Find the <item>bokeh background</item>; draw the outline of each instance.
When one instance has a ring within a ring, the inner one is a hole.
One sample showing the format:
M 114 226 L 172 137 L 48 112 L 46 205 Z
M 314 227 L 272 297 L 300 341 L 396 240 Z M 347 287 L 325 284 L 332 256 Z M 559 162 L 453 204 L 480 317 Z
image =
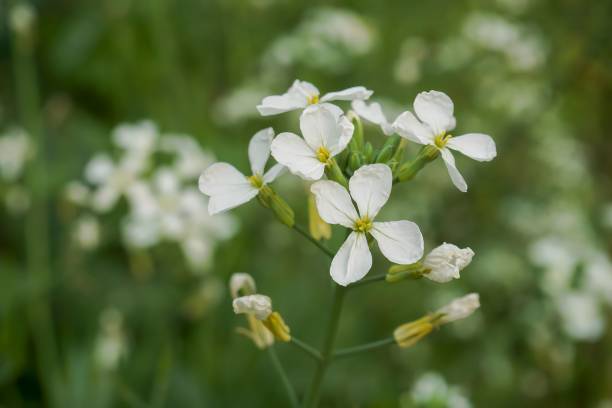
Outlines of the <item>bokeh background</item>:
M 389 116 L 409 108 L 418 91 L 442 90 L 454 99 L 459 132 L 479 131 L 494 136 L 499 156 L 490 164 L 457 158 L 471 190 L 463 195 L 453 187 L 440 160 L 430 165 L 410 183 L 399 185 L 380 217 L 410 219 L 420 224 L 428 250 L 444 241 L 471 247 L 477 255 L 460 280 L 442 285 L 427 281 L 367 285 L 348 294 L 337 345 L 349 346 L 385 337 L 396 327 L 471 291 L 480 292 L 482 308 L 469 319 L 444 327 L 408 350 L 392 347 L 336 363 L 326 375 L 322 407 L 612 407 L 612 167 L 609 129 L 612 93 L 612 4 L 608 1 L 554 0 L 391 1 L 185 0 L 0 1 L 0 407 L 282 407 L 286 397 L 267 356 L 234 330 L 245 321 L 232 313 L 227 281 L 232 272 L 252 273 L 261 292 L 270 295 L 296 335 L 317 346 L 321 341 L 330 301 L 328 260 L 303 238 L 284 227 L 254 201 L 220 218 L 207 217 L 204 197 L 197 192 L 197 176 L 213 159 L 228 161 L 247 171 L 246 143 L 257 130 L 272 125 L 277 132 L 298 130 L 297 113 L 262 119 L 254 109 L 261 97 L 284 92 L 295 78 L 312 81 L 324 92 L 361 84 L 373 90 Z M 277 351 L 298 390 L 306 389 L 315 367 L 292 347 L 280 344 Z M 305 184 L 287 174 L 276 186 L 295 209 L 300 223 L 307 223 Z M 376 146 L 384 141 L 379 129 L 366 125 L 366 133 Z M 372 273 L 384 271 L 389 264 L 377 255 Z M 336 230 L 329 247 L 340 245 L 341 233 Z

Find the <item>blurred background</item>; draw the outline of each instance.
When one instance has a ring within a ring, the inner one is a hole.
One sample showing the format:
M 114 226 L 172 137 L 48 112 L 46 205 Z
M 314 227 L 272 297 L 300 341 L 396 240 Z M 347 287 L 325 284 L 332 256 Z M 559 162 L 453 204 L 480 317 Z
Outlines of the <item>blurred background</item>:
M 267 356 L 234 330 L 245 320 L 233 314 L 227 281 L 234 271 L 253 274 L 260 292 L 270 295 L 297 337 L 319 346 L 330 302 L 328 259 L 308 242 L 279 223 L 255 201 L 221 217 L 207 217 L 206 198 L 197 191 L 197 176 L 214 160 L 228 161 L 247 172 L 247 142 L 256 131 L 271 125 L 277 132 L 298 130 L 297 112 L 263 119 L 254 108 L 263 96 L 283 93 L 296 77 L 314 83 L 324 92 L 362 85 L 374 90 L 389 117 L 409 108 L 417 92 L 434 89 L 446 92 L 454 101 L 459 133 L 479 131 L 494 136 L 499 157 L 488 164 L 456 158 L 471 190 L 464 194 L 456 190 L 439 160 L 425 168 L 412 182 L 398 185 L 381 218 L 415 220 L 423 230 L 427 251 L 445 241 L 472 248 L 477 255 L 459 280 L 441 285 L 427 280 L 364 286 L 348 294 L 337 344 L 347 347 L 385 337 L 396 327 L 467 293 L 480 292 L 482 307 L 473 317 L 441 329 L 408 350 L 392 347 L 338 362 L 327 372 L 322 401 L 323 407 L 612 407 L 612 145 L 608 131 L 612 93 L 611 1 L 549 0 L 394 1 L 184 0 L 42 0 L 33 2 L 0 0 L 0 407 L 282 407 L 286 397 Z M 277 351 L 298 391 L 306 388 L 314 370 L 311 360 L 282 343 Z M 306 185 L 288 174 L 277 181 L 277 189 L 295 209 L 299 223 L 306 224 Z M 379 129 L 366 125 L 366 135 L 378 146 L 385 140 Z M 372 273 L 383 272 L 389 264 L 377 254 Z M 343 234 L 335 230 L 328 246 L 337 249 Z

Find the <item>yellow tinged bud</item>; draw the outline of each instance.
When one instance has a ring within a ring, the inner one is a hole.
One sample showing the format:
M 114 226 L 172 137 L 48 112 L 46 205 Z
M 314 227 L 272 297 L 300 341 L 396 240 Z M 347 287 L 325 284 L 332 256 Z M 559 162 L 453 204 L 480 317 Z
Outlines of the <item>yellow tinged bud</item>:
M 310 234 L 314 239 L 319 240 L 323 239 L 328 240 L 332 237 L 332 231 L 331 226 L 324 221 L 320 216 L 317 209 L 314 195 L 309 192 L 308 199 L 309 229 Z
M 431 316 L 427 316 L 415 321 L 401 325 L 393 333 L 394 338 L 399 347 L 406 348 L 413 345 L 432 331 L 434 327 Z
M 272 312 L 267 319 L 263 320 L 263 323 L 268 330 L 270 330 L 276 339 L 283 342 L 287 342 L 291 341 L 290 329 L 285 323 L 281 316 L 278 312 Z

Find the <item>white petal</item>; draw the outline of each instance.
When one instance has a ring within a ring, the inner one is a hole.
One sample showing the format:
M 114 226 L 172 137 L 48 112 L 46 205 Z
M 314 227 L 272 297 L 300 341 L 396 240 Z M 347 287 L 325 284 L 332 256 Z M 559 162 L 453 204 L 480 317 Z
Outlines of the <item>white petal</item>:
M 258 190 L 252 186 L 245 176 L 228 163 L 215 163 L 207 168 L 199 178 L 199 190 L 210 197 L 208 207 L 209 214 L 212 215 L 229 210 L 249 201 L 258 194 Z
M 421 121 L 429 125 L 433 130 L 436 135 L 454 128 L 455 122 L 453 114 L 454 106 L 452 101 L 445 93 L 437 91 L 420 92 L 415 99 L 413 106 L 416 114 Z
M 374 92 L 362 86 L 356 86 L 358 87 L 353 87 L 343 90 L 335 92 L 330 92 L 326 94 L 321 98 L 321 102 L 327 102 L 335 100 L 349 101 L 356 100 L 361 100 L 368 99 Z
M 306 81 L 296 80 L 294 82 L 288 91 L 289 94 L 301 95 L 303 97 L 307 100 L 319 96 L 320 92 L 313 84 Z
M 441 150 L 441 155 L 445 163 L 448 172 L 450 176 L 453 183 L 460 191 L 465 192 L 467 191 L 467 184 L 462 176 L 456 167 L 454 158 L 451 152 L 446 147 Z
M 370 233 L 376 240 L 381 251 L 386 258 L 392 262 L 399 264 L 410 264 L 416 262 L 423 256 L 424 246 L 423 238 L 418 225 L 413 222 L 402 220 L 404 221 L 382 222 L 374 222 L 373 227 Z
M 311 191 L 314 194 L 319 214 L 324 221 L 330 224 L 338 224 L 348 228 L 352 228 L 358 216 L 350 197 L 346 189 L 337 182 L 326 180 L 322 180 L 312 184 Z
M 429 126 L 420 122 L 409 110 L 399 115 L 398 117 L 392 125 L 393 129 L 401 136 L 413 142 L 425 145 L 433 143 L 435 134 Z
M 340 134 L 336 146 L 330 146 L 330 153 L 335 156 L 343 151 L 351 141 L 354 131 L 354 126 L 350 120 L 346 116 L 342 116 L 339 120 Z
M 474 133 L 453 137 L 447 142 L 447 147 L 456 150 L 473 159 L 479 161 L 490 161 L 497 156 L 495 143 L 491 137 L 485 134 Z
M 393 133 L 393 129 L 383 112 L 380 104 L 376 102 L 370 103 L 369 105 L 365 102 L 361 100 L 356 100 L 352 102 L 352 108 L 359 116 L 368 121 L 372 123 L 380 126 L 385 134 L 386 135 Z
M 271 300 L 268 296 L 256 294 L 235 298 L 233 301 L 233 309 L 236 314 L 249 314 L 253 315 L 260 320 L 265 320 L 272 312 L 272 304 Z
M 279 163 L 278 163 L 273 166 L 265 173 L 263 178 L 265 183 L 268 184 L 273 182 L 274 180 L 285 172 L 286 168 L 285 166 Z
M 280 134 L 273 140 L 271 148 L 272 154 L 276 161 L 284 165 L 293 173 L 305 179 L 312 180 L 317 180 L 321 178 L 325 168 L 325 164 L 319 161 L 316 157 L 315 153 L 302 138 L 292 133 L 286 132 Z
M 365 234 L 362 233 L 352 232 L 347 238 L 336 254 L 331 264 L 330 270 L 330 274 L 333 280 L 340 285 L 346 286 L 363 278 L 368 272 L 372 265 L 372 256 L 370 252 Z
M 270 154 L 270 146 L 274 137 L 274 130 L 270 127 L 257 132 L 251 139 L 248 148 L 248 154 L 251 166 L 252 174 L 263 174 L 265 166 Z
M 334 114 L 329 110 L 322 106 L 316 105 L 312 105 L 303 111 L 300 117 L 300 130 L 307 144 L 315 151 L 323 146 L 328 148 L 331 144 L 336 145 L 340 136 L 341 130 L 339 126 L 338 120 Z
M 352 197 L 358 206 L 359 212 L 362 217 L 367 216 L 372 219 L 376 216 L 382 207 L 387 201 L 390 195 L 392 186 L 392 173 L 390 168 L 384 164 L 373 164 L 360 167 L 349 180 L 349 189 Z
M 257 106 L 257 109 L 262 116 L 267 116 L 274 115 L 306 107 L 308 103 L 306 98 L 301 95 L 293 93 L 285 93 L 287 94 L 270 96 L 266 97 L 262 100 L 261 104 Z

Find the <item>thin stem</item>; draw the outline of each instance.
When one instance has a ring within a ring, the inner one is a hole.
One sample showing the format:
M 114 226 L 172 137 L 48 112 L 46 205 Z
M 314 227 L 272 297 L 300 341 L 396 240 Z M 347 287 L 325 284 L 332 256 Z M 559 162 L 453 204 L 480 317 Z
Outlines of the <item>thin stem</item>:
M 334 359 L 339 358 L 348 357 L 360 353 L 384 347 L 395 343 L 395 340 L 393 336 L 365 344 L 348 348 L 341 349 L 332 355 Z
M 319 362 L 322 358 L 320 352 L 318 351 L 313 347 L 292 335 L 291 338 L 291 344 L 292 344 L 298 348 L 305 352 Z
M 380 275 L 375 275 L 361 280 L 351 284 L 347 287 L 352 288 L 353 288 L 368 284 L 385 280 L 387 275 L 385 274 L 378 274 Z
M 323 252 L 329 257 L 333 259 L 335 255 L 333 252 L 328 249 L 321 243 L 315 239 L 307 232 L 300 226 L 296 223 L 293 227 L 293 229 L 303 236 L 315 245 Z
M 269 346 L 267 350 L 273 365 L 282 381 L 284 387 L 286 391 L 292 407 L 298 408 L 299 406 L 297 395 L 292 385 L 289 380 L 287 375 L 276 353 L 274 346 Z
M 331 359 L 334 343 L 336 336 L 346 288 L 336 284 L 334 286 L 333 303 L 328 326 L 321 353 L 322 358 L 317 367 L 312 381 L 310 390 L 305 400 L 304 408 L 314 408 L 318 405 L 320 390 L 324 375 Z

